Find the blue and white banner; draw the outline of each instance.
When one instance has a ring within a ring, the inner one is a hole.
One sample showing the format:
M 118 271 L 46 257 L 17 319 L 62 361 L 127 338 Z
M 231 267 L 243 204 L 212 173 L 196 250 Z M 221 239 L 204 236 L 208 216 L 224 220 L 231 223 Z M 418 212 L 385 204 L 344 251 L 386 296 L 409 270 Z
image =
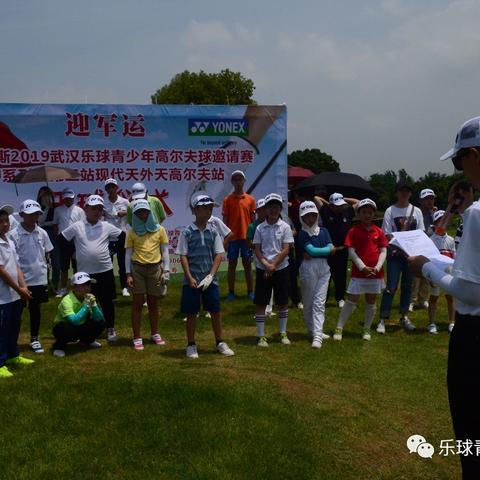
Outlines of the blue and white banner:
M 10 183 L 18 173 L 44 165 L 78 170 L 80 177 L 75 180 L 48 182 L 56 196 L 56 201 L 60 202 L 60 192 L 67 186 L 77 193 L 77 203 L 82 206 L 87 196 L 93 193 L 104 195 L 104 181 L 111 176 L 118 181 L 121 195 L 129 199 L 132 184 L 139 181 L 146 184 L 149 194 L 157 196 L 163 203 L 167 216 L 164 223 L 174 247 L 179 231 L 193 219 L 189 207 L 190 198 L 198 192 L 205 191 L 221 205 L 223 198 L 231 192 L 230 174 L 235 170 L 243 170 L 246 176 L 246 190 L 258 199 L 272 192 L 280 193 L 286 201 L 287 187 L 286 106 L 220 106 L 100 105 L 78 104 L 72 105 L 0 104 L 0 205 L 8 203 L 17 208 L 25 198 L 36 199 L 38 190 L 45 182 L 21 184 Z M 221 216 L 221 209 L 214 209 L 214 215 Z

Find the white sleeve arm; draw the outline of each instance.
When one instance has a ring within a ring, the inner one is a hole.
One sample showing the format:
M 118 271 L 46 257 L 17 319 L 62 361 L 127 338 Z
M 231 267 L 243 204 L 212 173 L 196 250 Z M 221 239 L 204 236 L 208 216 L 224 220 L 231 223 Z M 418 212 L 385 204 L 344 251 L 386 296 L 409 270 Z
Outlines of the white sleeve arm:
M 356 252 L 354 248 L 350 247 L 349 248 L 348 250 L 350 259 L 354 262 L 358 269 L 361 271 L 365 268 L 366 265 L 364 263 L 360 258 Z
M 125 253 L 125 269 L 127 274 L 130 274 L 131 272 L 131 268 L 132 252 L 132 248 L 126 248 Z
M 451 275 L 434 265 L 433 262 L 426 262 L 422 268 L 422 273 L 425 278 L 437 285 L 448 294 L 453 296 L 466 304 L 473 305 L 480 305 L 480 284 L 468 281 Z
M 386 247 L 382 247 L 380 250 L 380 253 L 375 269 L 377 272 L 380 271 L 385 261 L 387 253 L 387 251 Z
M 161 248 L 161 252 L 163 264 L 163 270 L 166 271 L 170 271 L 170 267 L 169 248 L 169 244 L 166 244 L 162 243 L 160 247 Z

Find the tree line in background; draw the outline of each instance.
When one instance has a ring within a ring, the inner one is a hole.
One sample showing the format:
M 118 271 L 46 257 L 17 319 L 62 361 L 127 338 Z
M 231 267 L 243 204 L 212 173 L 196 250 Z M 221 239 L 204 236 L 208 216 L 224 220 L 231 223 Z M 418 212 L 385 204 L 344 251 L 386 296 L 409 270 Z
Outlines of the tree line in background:
M 231 71 L 227 68 L 217 73 L 208 73 L 202 70 L 198 73 L 185 71 L 175 75 L 169 82 L 154 93 L 151 97 L 152 104 L 240 105 L 249 105 L 258 103 L 252 98 L 255 89 L 254 82 L 240 73 Z M 401 169 L 397 172 L 389 169 L 383 173 L 375 173 L 366 179 L 378 194 L 376 199 L 379 210 L 385 210 L 394 200 L 394 186 L 398 180 L 407 180 L 411 182 L 415 191 L 413 199 L 414 203 L 418 203 L 418 194 L 422 188 L 430 188 L 434 190 L 437 196 L 437 206 L 446 207 L 449 187 L 453 182 L 461 178 L 461 174 L 446 175 L 434 172 L 430 172 L 415 181 L 405 170 Z M 288 165 L 305 167 L 316 173 L 328 171 L 341 172 L 340 164 L 330 155 L 315 148 L 293 151 L 288 156 Z
M 433 172 L 429 172 L 415 181 L 403 168 L 397 172 L 391 170 L 387 170 L 383 173 L 377 173 L 373 174 L 369 177 L 365 178 L 373 188 L 377 194 L 376 201 L 378 208 L 383 211 L 395 201 L 394 192 L 395 184 L 401 180 L 405 180 L 411 183 L 414 189 L 414 194 L 412 198 L 413 203 L 418 204 L 418 195 L 421 190 L 425 188 L 432 188 L 437 196 L 436 203 L 439 207 L 444 208 L 447 204 L 448 194 L 451 184 L 464 176 L 460 173 L 449 175 Z M 291 152 L 288 156 L 288 166 L 298 166 L 309 169 L 315 173 L 321 173 L 326 171 L 341 172 L 340 164 L 329 155 L 318 149 L 307 149 Z

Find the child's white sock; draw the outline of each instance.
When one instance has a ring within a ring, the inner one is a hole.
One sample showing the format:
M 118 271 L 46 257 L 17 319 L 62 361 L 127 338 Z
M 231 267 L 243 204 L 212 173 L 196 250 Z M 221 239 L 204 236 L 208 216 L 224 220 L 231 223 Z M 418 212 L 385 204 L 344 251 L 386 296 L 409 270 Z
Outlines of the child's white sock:
M 266 316 L 265 314 L 261 315 L 256 314 L 255 318 L 256 322 L 257 330 L 257 336 L 260 337 L 264 337 L 265 335 L 265 322 Z
M 365 303 L 365 308 L 364 325 L 364 329 L 370 329 L 376 312 L 377 307 L 376 304 L 373 304 Z
M 346 322 L 349 317 L 354 311 L 355 310 L 357 305 L 349 300 L 347 299 L 344 304 L 343 308 L 341 309 L 337 325 L 337 328 L 341 328 L 343 329 Z
M 288 309 L 284 310 L 279 312 L 279 323 L 280 333 L 286 333 L 288 318 Z

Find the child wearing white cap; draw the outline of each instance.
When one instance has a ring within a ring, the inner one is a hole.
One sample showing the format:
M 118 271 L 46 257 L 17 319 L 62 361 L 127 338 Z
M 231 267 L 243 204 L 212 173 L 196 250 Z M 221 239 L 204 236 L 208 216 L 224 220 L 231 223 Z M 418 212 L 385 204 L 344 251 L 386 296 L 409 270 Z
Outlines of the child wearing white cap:
M 441 254 L 454 259 L 456 250 L 454 238 L 447 233 L 444 228 L 440 226 L 445 215 L 445 210 L 437 210 L 433 215 L 433 221 L 432 225 L 435 230 L 431 237 L 432 242 L 436 245 Z M 428 307 L 429 324 L 427 327 L 427 331 L 431 334 L 437 334 L 438 330 L 435 322 L 437 305 L 440 292 L 440 288 L 436 285 L 432 283 L 430 285 L 430 297 Z M 447 304 L 449 323 L 448 330 L 450 333 L 453 329 L 455 321 L 455 301 L 453 297 L 446 293 L 445 297 Z
M 255 250 L 256 277 L 254 302 L 256 306 L 257 346 L 262 347 L 268 347 L 268 342 L 265 333 L 266 308 L 269 303 L 273 290 L 275 302 L 279 311 L 279 320 L 280 340 L 282 344 L 287 345 L 291 343 L 287 334 L 289 286 L 289 265 L 288 256 L 290 247 L 294 242 L 292 231 L 289 225 L 280 218 L 283 202 L 281 196 L 275 193 L 265 196 L 266 220 L 258 226 L 255 232 L 253 242 Z
M 140 351 L 144 349 L 143 342 L 140 331 L 141 325 L 141 315 L 145 295 L 146 297 L 151 330 L 151 341 L 157 345 L 164 345 L 165 341 L 158 332 L 158 325 L 159 315 L 157 302 L 162 293 L 162 286 L 167 283 L 170 277 L 169 268 L 169 252 L 168 238 L 164 228 L 154 221 L 149 202 L 145 198 L 132 201 L 132 227 L 127 233 L 125 245 L 126 249 L 126 261 L 127 283 L 133 294 L 132 312 L 133 345 L 135 350 Z
M 57 357 L 64 357 L 67 343 L 80 341 L 83 344 L 95 348 L 102 347 L 96 340 L 105 328 L 105 323 L 103 314 L 97 304 L 95 296 L 91 293 L 91 285 L 96 282 L 87 272 L 78 272 L 71 277 L 72 291 L 65 296 L 60 303 L 54 320 L 53 333 L 55 340 L 53 347 L 53 355 Z
M 87 199 L 85 209 L 86 219 L 75 223 L 62 232 L 62 236 L 68 241 L 73 241 L 75 245 L 77 265 L 80 271 L 86 272 L 98 282 L 92 286 L 92 293 L 97 297 L 103 312 L 107 328 L 107 338 L 109 342 L 114 342 L 117 338 L 114 326 L 115 318 L 114 300 L 116 296 L 115 282 L 112 262 L 109 252 L 109 242 L 116 240 L 122 231 L 113 225 L 101 220 L 103 216 L 104 202 L 101 196 L 91 194 Z
M 142 199 L 146 199 L 150 204 L 151 211 L 153 216 L 156 223 L 161 224 L 166 217 L 165 211 L 161 201 L 157 197 L 148 195 L 147 187 L 143 183 L 137 182 L 132 187 L 132 194 L 131 201 Z M 131 202 L 127 209 L 127 221 L 129 225 L 132 225 L 132 213 Z
M 7 236 L 10 227 L 9 218 L 9 213 L 5 210 L 0 210 L 0 379 L 12 377 L 13 375 L 8 368 L 9 365 L 25 365 L 33 363 L 34 361 L 20 356 L 17 342 L 20 330 L 22 303 L 21 297 L 25 300 L 31 300 L 31 295 L 26 284 L 21 270 L 18 265 L 17 259 L 17 255 L 14 243 Z
M 65 188 L 62 192 L 62 196 L 63 204 L 55 208 L 53 221 L 53 225 L 58 236 L 57 238 L 60 260 L 60 287 L 56 295 L 59 299 L 68 292 L 66 288 L 70 264 L 75 272 L 76 269 L 75 254 L 75 248 L 73 242 L 66 242 L 61 232 L 74 223 L 85 219 L 85 214 L 83 210 L 74 204 L 75 194 L 73 190 L 69 188 Z
M 352 274 L 347 290 L 347 297 L 344 305 L 341 310 L 333 338 L 337 341 L 342 340 L 343 329 L 346 322 L 357 306 L 361 294 L 365 294 L 365 308 L 362 340 L 371 341 L 370 329 L 376 310 L 376 297 L 385 288 L 383 265 L 385 261 L 388 241 L 382 229 L 376 226 L 373 222 L 376 211 L 376 203 L 372 200 L 367 198 L 359 201 L 356 208 L 360 223 L 349 230 L 345 240 L 345 245 L 348 249 L 349 255 L 352 261 Z
M 24 275 L 25 281 L 32 296 L 28 303 L 30 322 L 30 347 L 34 352 L 39 354 L 45 352 L 39 340 L 39 333 L 41 318 L 41 303 L 48 302 L 48 276 L 47 255 L 54 249 L 47 232 L 36 224 L 42 212 L 40 204 L 33 200 L 25 200 L 21 205 L 19 213 L 22 221 L 9 235 L 16 247 L 20 267 Z
M 206 312 L 210 312 L 212 326 L 215 336 L 217 352 L 225 356 L 231 356 L 235 354 L 223 339 L 223 332 L 221 320 L 219 287 L 216 273 L 221 262 L 224 251 L 222 240 L 217 230 L 209 224 L 208 220 L 212 214 L 214 202 L 212 198 L 205 195 L 201 195 L 193 199 L 191 205 L 196 220 L 182 231 L 177 246 L 176 252 L 179 256 L 184 273 L 181 301 L 181 310 L 187 317 L 186 327 L 187 335 L 186 357 L 193 359 L 199 358 L 195 337 L 196 324 L 201 304 Z
M 303 314 L 308 333 L 312 341 L 311 348 L 321 348 L 323 340 L 326 336 L 323 332 L 323 328 L 325 317 L 325 306 L 330 277 L 330 268 L 326 258 L 335 251 L 328 229 L 318 226 L 319 213 L 314 201 L 303 201 L 299 207 L 299 218 L 302 227 L 298 235 L 298 245 L 302 255 L 299 273 L 303 303 Z

